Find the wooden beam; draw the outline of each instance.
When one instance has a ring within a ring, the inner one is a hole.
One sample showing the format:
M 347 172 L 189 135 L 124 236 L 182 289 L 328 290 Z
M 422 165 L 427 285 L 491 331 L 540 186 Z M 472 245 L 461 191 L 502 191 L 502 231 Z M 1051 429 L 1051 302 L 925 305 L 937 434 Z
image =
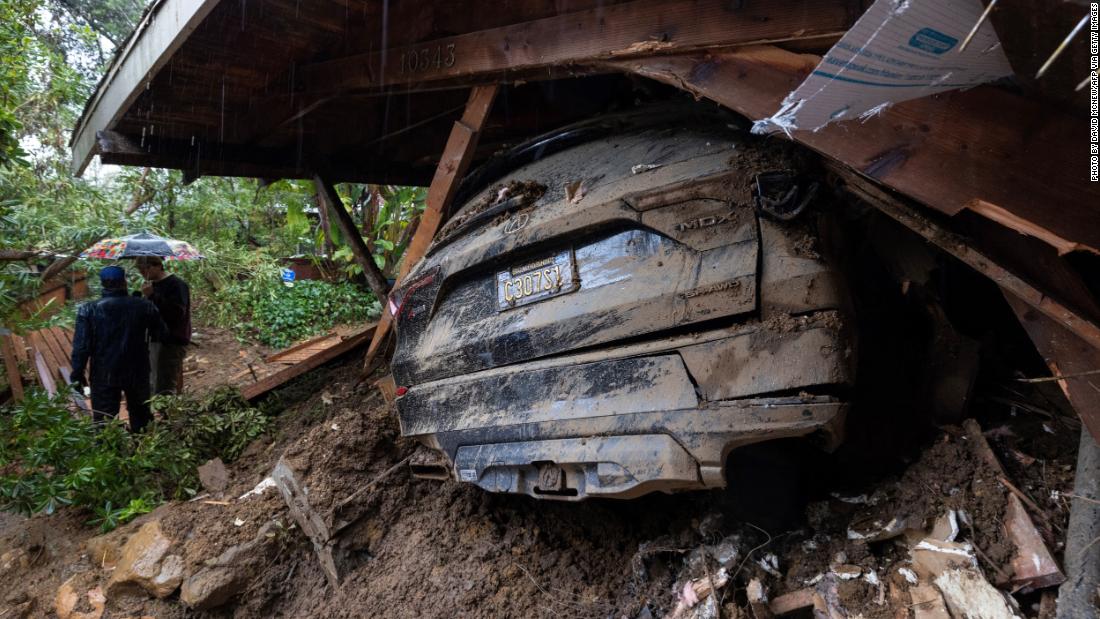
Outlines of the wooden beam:
M 398 283 L 424 255 L 442 223 L 443 218 L 458 186 L 471 163 L 480 133 L 484 127 L 499 89 L 497 84 L 472 88 L 463 116 L 454 125 L 428 191 L 427 203 L 415 233 L 404 255 L 397 279 Z M 383 313 L 364 361 L 364 374 L 373 370 L 374 362 L 388 335 L 393 318 L 388 309 L 388 304 L 383 296 Z
M 1088 181 L 1087 161 L 1079 154 L 1087 152 L 1087 132 L 1081 130 L 1081 121 L 1041 102 L 1027 99 L 995 87 L 985 86 L 897 103 L 868 120 L 832 123 L 819 131 L 795 130 L 792 139 L 936 210 L 952 215 L 973 204 L 975 199 L 994 204 L 1013 216 L 1049 233 L 1045 238 L 1100 249 L 1100 184 Z M 768 118 L 778 111 L 782 102 L 820 62 L 819 56 L 788 52 L 770 45 L 707 53 L 610 62 L 602 64 L 657 80 L 713 100 L 753 120 Z
M 846 183 L 845 189 L 977 271 L 988 277 L 1008 294 L 1053 320 L 1094 348 L 1100 351 L 1100 326 L 1075 310 L 1067 307 L 973 247 L 969 240 L 934 223 L 869 181 L 833 163 L 830 168 Z
M 12 336 L 8 334 L 0 335 L 0 349 L 2 353 L 8 379 L 14 401 L 18 402 L 22 400 L 24 395 L 21 372 L 16 357 L 14 346 L 12 340 Z
M 320 175 L 314 175 L 314 183 L 322 208 L 332 214 L 345 240 L 351 248 L 356 261 L 362 269 L 370 287 L 381 305 L 385 308 L 389 287 L 388 283 L 375 262 L 373 256 L 347 210 L 332 183 L 327 181 Z
M 524 71 L 601 59 L 694 50 L 715 46 L 784 41 L 828 35 L 846 30 L 859 15 L 848 0 L 759 0 L 737 9 L 737 3 L 726 0 L 640 0 L 570 13 L 306 65 L 297 71 L 299 90 L 315 93 L 383 88 L 392 85 L 421 84 L 477 75 L 484 79 L 503 72 Z
M 131 136 L 115 131 L 100 131 L 99 136 L 99 151 L 101 163 L 178 169 L 196 176 L 231 176 L 263 178 L 311 179 L 313 172 L 297 148 L 279 148 L 200 142 L 194 143 L 146 137 L 143 145 Z M 327 152 L 326 159 L 333 161 L 325 172 L 333 182 L 378 182 L 388 184 L 423 184 L 430 173 L 430 168 L 412 168 L 399 163 L 378 158 L 366 161 L 345 156 L 340 152 Z

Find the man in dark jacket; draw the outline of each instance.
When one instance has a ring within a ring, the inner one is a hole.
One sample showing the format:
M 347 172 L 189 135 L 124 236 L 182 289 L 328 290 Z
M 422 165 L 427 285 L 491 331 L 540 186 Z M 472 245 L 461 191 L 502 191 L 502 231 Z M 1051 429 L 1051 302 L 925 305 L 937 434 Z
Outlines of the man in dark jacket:
M 191 341 L 191 315 L 189 285 L 178 276 L 165 272 L 161 257 L 150 256 L 137 258 L 137 266 L 145 281 L 141 291 L 157 308 L 168 329 L 167 335 L 151 346 L 152 386 L 153 394 L 176 393 L 182 391 L 183 376 L 183 365 L 186 354 L 186 347 Z
M 101 270 L 102 295 L 100 299 L 82 304 L 78 309 L 72 355 L 73 379 L 79 388 L 90 382 L 94 420 L 100 421 L 105 417 L 117 417 L 123 393 L 126 399 L 131 431 L 139 432 L 153 419 L 148 403 L 150 395 L 148 342 L 152 336 L 161 337 L 167 329 L 155 306 L 147 300 L 127 295 L 124 269 L 117 266 L 110 266 Z M 85 373 L 90 361 L 90 371 Z

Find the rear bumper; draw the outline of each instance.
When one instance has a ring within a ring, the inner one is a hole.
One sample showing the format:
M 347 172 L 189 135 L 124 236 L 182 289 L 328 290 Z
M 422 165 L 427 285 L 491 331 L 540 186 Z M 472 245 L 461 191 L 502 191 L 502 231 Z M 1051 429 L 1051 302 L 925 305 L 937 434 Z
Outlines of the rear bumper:
M 763 397 L 770 393 L 849 383 L 848 351 L 834 321 L 810 319 L 799 329 L 782 332 L 751 325 L 523 364 L 417 385 L 397 401 L 402 433 L 439 452 L 437 466 L 418 469 L 476 484 L 489 491 L 529 494 L 536 497 L 576 500 L 591 496 L 629 498 L 650 492 L 725 486 L 723 468 L 728 452 L 742 445 L 779 438 L 818 435 L 825 449 L 838 444 L 846 405 L 829 396 Z

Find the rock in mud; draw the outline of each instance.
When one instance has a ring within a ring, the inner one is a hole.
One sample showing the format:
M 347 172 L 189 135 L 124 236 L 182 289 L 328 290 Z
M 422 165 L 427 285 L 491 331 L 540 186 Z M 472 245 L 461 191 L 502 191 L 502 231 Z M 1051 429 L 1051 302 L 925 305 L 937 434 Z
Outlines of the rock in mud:
M 273 528 L 273 524 L 267 523 L 252 540 L 229 548 L 216 558 L 207 562 L 207 566 L 192 575 L 183 582 L 180 593 L 180 600 L 190 608 L 196 610 L 210 610 L 228 603 L 243 589 L 256 573 L 256 566 L 266 559 L 268 555 L 267 550 L 271 547 L 269 534 Z
M 200 482 L 204 489 L 211 494 L 221 494 L 228 487 L 229 479 L 229 474 L 224 464 L 220 458 L 214 458 L 199 466 L 197 470 Z
M 130 538 L 122 549 L 120 558 L 108 585 L 108 597 L 141 591 L 158 598 L 163 598 L 173 593 L 180 585 L 183 579 L 183 562 L 179 556 L 167 554 L 174 542 L 162 533 L 159 521 L 154 520 L 146 524 Z
M 85 543 L 85 549 L 92 563 L 102 568 L 110 569 L 115 567 L 121 557 L 121 551 L 118 536 L 114 533 L 109 533 L 88 539 Z
M 36 606 L 36 599 L 29 596 L 25 591 L 11 596 L 6 600 L 7 608 L 10 609 L 10 615 L 3 615 L 6 617 L 10 616 L 16 619 L 23 619 L 30 617 Z
M 59 619 L 100 619 L 104 613 L 106 599 L 99 587 L 95 587 L 90 590 L 86 588 L 95 581 L 94 576 L 88 572 L 81 572 L 72 576 L 61 585 L 55 597 L 54 611 Z M 81 598 L 86 597 L 88 601 L 82 605 Z M 89 608 L 90 610 L 82 611 L 77 608 Z
M 208 610 L 219 607 L 230 601 L 246 581 L 246 574 L 234 566 L 215 566 L 201 569 L 185 581 L 181 587 L 180 598 L 183 603 L 195 610 Z
M 3 553 L 0 557 L 0 577 L 7 577 L 9 573 L 17 568 L 26 569 L 30 563 L 28 553 L 23 548 L 15 548 Z

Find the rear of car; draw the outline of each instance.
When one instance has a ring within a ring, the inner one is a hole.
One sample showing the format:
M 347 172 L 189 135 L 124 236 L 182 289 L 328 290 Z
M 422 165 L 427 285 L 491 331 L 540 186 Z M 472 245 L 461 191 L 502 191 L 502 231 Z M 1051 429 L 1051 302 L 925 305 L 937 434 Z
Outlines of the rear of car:
M 722 487 L 726 460 L 733 449 L 763 440 L 813 435 L 827 449 L 837 443 L 846 405 L 837 396 L 851 380 L 853 347 L 844 328 L 842 281 L 818 248 L 813 190 L 783 152 L 721 122 L 703 121 L 686 128 L 665 122 L 633 124 L 535 159 L 482 187 L 452 218 L 425 259 L 409 275 L 389 301 L 397 319 L 397 345 L 391 369 L 403 394 L 396 403 L 402 431 L 430 448 L 414 461 L 414 472 L 423 477 L 452 477 L 493 491 L 572 500 L 596 496 L 629 498 L 650 492 Z M 771 177 L 785 183 L 771 197 L 763 183 Z

